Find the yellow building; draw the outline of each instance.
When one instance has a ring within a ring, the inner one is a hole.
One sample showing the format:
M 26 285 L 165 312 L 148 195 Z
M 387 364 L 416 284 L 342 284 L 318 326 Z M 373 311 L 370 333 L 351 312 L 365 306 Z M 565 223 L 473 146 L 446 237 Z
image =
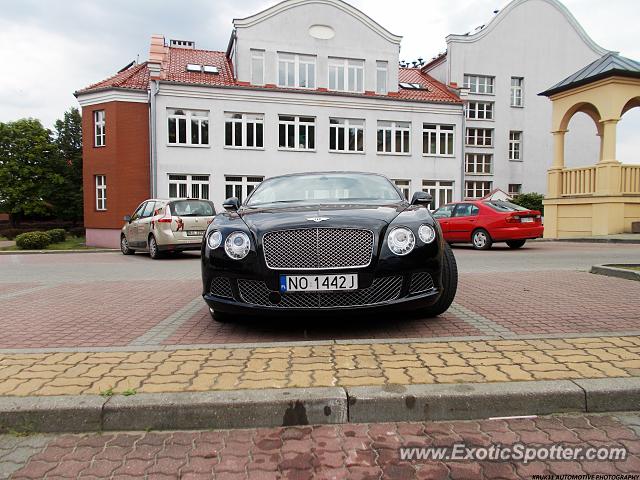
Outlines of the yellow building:
M 552 166 L 548 171 L 548 187 L 545 202 L 545 238 L 566 238 L 615 234 L 631 232 L 631 222 L 640 221 L 640 164 L 623 164 L 616 159 L 616 127 L 622 116 L 632 108 L 640 106 L 640 63 L 613 53 L 609 53 L 540 94 L 550 98 L 552 102 L 552 133 L 554 137 L 554 157 Z M 596 164 L 575 168 L 565 168 L 564 146 L 570 120 L 577 112 L 584 112 L 595 122 L 600 142 L 599 160 Z

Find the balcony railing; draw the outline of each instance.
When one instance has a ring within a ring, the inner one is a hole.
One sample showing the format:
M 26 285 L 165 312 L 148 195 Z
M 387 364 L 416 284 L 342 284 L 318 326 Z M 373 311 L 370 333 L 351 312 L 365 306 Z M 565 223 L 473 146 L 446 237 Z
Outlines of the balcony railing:
M 620 187 L 621 193 L 626 194 L 640 194 L 640 165 L 622 165 L 621 174 L 620 181 L 621 179 Z
M 565 169 L 562 172 L 562 196 L 584 195 L 596 193 L 596 167 L 594 166 L 588 167 Z

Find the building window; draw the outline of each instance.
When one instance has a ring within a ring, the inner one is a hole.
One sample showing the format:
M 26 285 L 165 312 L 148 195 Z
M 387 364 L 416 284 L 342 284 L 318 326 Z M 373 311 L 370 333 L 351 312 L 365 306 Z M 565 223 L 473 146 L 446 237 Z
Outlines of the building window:
M 278 85 L 282 87 L 315 88 L 315 68 L 316 60 L 314 56 L 283 53 L 278 53 Z
M 364 152 L 364 120 L 348 119 L 330 118 L 329 146 L 329 150 L 335 152 Z
M 329 90 L 355 92 L 364 92 L 364 61 L 360 60 L 337 58 L 329 58 L 328 64 L 329 80 Z
M 279 115 L 279 148 L 290 150 L 315 150 L 315 117 L 309 117 Z
M 464 74 L 464 82 L 463 86 L 469 89 L 469 92 L 473 94 L 494 94 L 494 77 L 489 76 L 477 75 L 470 75 Z
M 209 145 L 209 124 L 208 111 L 192 111 L 181 109 L 168 109 L 168 143 L 171 145 Z
M 400 190 L 406 199 L 409 200 L 411 195 L 410 182 L 410 180 L 393 179 L 394 184 L 400 189 Z
M 95 175 L 96 195 L 96 210 L 101 211 L 107 211 L 106 200 L 107 200 L 106 193 L 106 175 Z
M 249 195 L 265 178 L 261 176 L 225 176 L 225 192 L 226 198 L 237 197 L 241 204 Z
M 98 110 L 93 112 L 94 118 L 94 147 L 101 147 L 105 146 L 106 135 L 105 120 L 106 116 L 104 110 Z
M 480 146 L 489 147 L 493 145 L 493 129 L 473 128 L 466 128 L 466 145 L 471 146 Z
M 511 104 L 512 107 L 523 107 L 523 85 L 524 79 L 521 77 L 511 77 L 511 88 L 510 92 Z
M 236 148 L 264 148 L 263 137 L 263 130 L 264 116 L 260 114 L 232 113 L 225 113 L 225 146 Z
M 410 154 L 410 134 L 411 124 L 407 122 L 378 121 L 377 138 L 377 151 L 381 153 Z
M 429 155 L 454 156 L 454 125 L 423 124 L 423 155 Z
M 521 194 L 522 188 L 522 184 L 509 184 L 508 191 L 509 196 L 514 197 L 519 196 L 517 195 Z
M 467 107 L 466 116 L 467 119 L 488 120 L 493 120 L 493 102 L 469 102 Z
M 465 198 L 470 199 L 474 199 L 481 198 L 487 195 L 491 192 L 492 188 L 492 181 L 465 181 Z
M 493 155 L 489 154 L 467 153 L 465 156 L 465 173 L 473 175 L 484 175 L 492 173 L 492 161 Z
M 429 209 L 434 210 L 453 201 L 453 189 L 454 181 L 428 181 L 426 180 L 422 182 L 422 190 L 431 195 L 433 199 Z
M 264 85 L 264 64 L 265 52 L 262 50 L 255 50 L 251 49 L 251 83 L 254 85 Z
M 516 161 L 522 161 L 522 131 L 509 131 L 509 160 Z
M 388 62 L 384 61 L 376 61 L 376 94 L 386 95 L 388 92 L 387 82 L 388 76 Z
M 188 198 L 209 199 L 209 175 L 193 175 L 169 174 L 169 198 Z

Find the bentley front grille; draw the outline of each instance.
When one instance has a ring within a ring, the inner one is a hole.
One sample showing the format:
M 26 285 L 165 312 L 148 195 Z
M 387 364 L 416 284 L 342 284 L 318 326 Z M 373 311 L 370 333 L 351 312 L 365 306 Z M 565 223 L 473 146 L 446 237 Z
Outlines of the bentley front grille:
M 434 285 L 433 280 L 430 274 L 425 272 L 420 272 L 418 273 L 413 273 L 411 277 L 410 286 L 410 293 L 414 294 L 417 293 L 422 293 L 433 289 Z
M 210 293 L 215 296 L 226 298 L 233 298 L 233 295 L 231 286 L 230 279 L 226 277 L 214 277 L 211 282 Z
M 271 292 L 263 281 L 255 280 L 237 280 L 241 299 L 245 303 L 254 305 L 281 308 L 326 308 L 375 305 L 391 301 L 399 298 L 402 285 L 402 276 L 397 276 L 376 278 L 371 286 L 367 288 L 349 291 L 317 292 L 291 292 L 281 294 L 279 303 L 274 303 L 268 298 Z
M 360 268 L 368 266 L 371 262 L 373 250 L 373 233 L 368 230 L 343 228 L 305 228 L 270 232 L 263 236 L 263 247 L 266 265 L 271 269 L 304 270 L 353 268 Z

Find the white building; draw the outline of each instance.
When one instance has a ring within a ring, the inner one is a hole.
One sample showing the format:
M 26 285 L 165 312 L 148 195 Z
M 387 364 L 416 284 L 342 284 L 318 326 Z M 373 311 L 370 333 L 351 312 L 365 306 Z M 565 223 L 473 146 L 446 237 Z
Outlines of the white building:
M 552 161 L 551 102 L 537 94 L 608 52 L 591 39 L 568 10 L 558 0 L 513 0 L 486 24 L 464 35 L 448 35 L 447 40 L 447 51 L 421 69 L 446 84 L 454 83 L 469 89 L 466 97 L 465 142 L 465 197 L 478 197 L 494 188 L 502 188 L 512 194 L 522 192 L 546 192 L 546 172 Z M 591 119 L 577 115 L 570 124 L 566 147 L 569 162 L 577 165 L 595 163 L 594 152 L 598 151 L 598 139 Z

